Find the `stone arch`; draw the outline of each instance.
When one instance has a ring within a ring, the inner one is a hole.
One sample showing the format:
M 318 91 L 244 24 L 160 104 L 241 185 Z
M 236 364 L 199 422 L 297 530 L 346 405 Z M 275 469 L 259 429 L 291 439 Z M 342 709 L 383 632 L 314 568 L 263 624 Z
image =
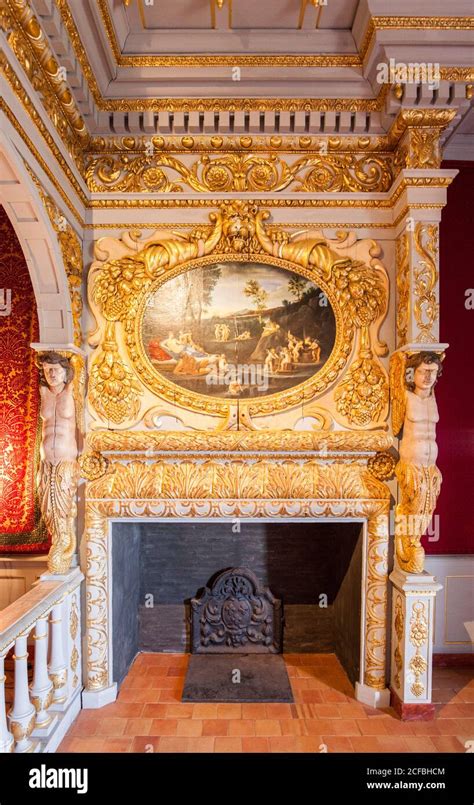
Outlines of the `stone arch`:
M 64 347 L 73 343 L 73 323 L 69 290 L 67 277 L 57 238 L 37 190 L 19 155 L 4 134 L 0 131 L 0 201 L 15 231 L 23 251 L 30 275 L 35 295 L 39 322 L 40 341 L 42 345 Z

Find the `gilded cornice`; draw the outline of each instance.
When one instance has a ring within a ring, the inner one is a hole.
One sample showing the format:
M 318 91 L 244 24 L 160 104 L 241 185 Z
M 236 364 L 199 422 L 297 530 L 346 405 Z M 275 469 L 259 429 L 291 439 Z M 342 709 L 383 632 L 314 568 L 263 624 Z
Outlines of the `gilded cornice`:
M 7 33 L 7 41 L 41 100 L 45 109 L 62 137 L 67 143 L 73 157 L 78 156 L 77 144 L 86 145 L 89 137 L 85 124 L 68 84 L 61 76 L 60 67 L 45 35 L 27 0 L 0 0 L 0 25 Z
M 375 15 L 370 18 L 359 49 L 359 54 L 361 61 L 365 64 L 369 53 L 374 43 L 377 31 L 382 30 L 471 30 L 474 25 L 474 17 L 465 16 L 386 16 Z
M 141 136 L 97 136 L 92 138 L 86 152 L 92 154 L 115 154 L 119 153 L 140 154 L 147 151 L 151 144 L 154 150 L 167 153 L 229 153 L 255 151 L 277 151 L 281 153 L 303 153 L 313 155 L 328 153 L 370 153 L 390 152 L 387 136 L 325 136 L 297 135 L 199 135 L 165 136 L 157 135 Z
M 69 197 L 58 180 L 49 167 L 9 107 L 1 97 L 0 100 L 0 110 L 5 113 L 9 121 L 18 133 L 33 156 L 36 160 L 38 164 L 46 175 L 78 222 L 82 225 L 83 221 L 82 217 L 71 202 Z
M 41 135 L 49 150 L 54 156 L 59 166 L 82 202 L 87 205 L 87 198 L 70 167 L 67 161 L 63 156 L 22 84 L 13 68 L 10 64 L 4 52 L 0 50 L 0 70 L 20 102 L 32 120 Z M 14 127 L 28 146 L 38 161 L 43 160 L 36 148 L 9 107 L 4 100 L 0 99 L 1 107 Z M 66 202 L 67 197 L 62 195 L 64 192 L 53 174 L 45 170 L 54 185 Z M 79 214 L 68 199 L 67 204 L 75 216 L 77 220 L 81 220 Z

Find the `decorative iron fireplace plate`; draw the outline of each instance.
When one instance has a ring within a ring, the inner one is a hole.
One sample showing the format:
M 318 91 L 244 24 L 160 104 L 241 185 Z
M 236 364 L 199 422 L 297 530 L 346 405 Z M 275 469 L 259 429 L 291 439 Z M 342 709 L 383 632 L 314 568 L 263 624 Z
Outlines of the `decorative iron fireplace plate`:
M 285 664 L 281 655 L 282 639 L 282 610 L 281 601 L 275 598 L 268 588 L 261 585 L 254 573 L 247 568 L 238 567 L 226 570 L 218 574 L 210 587 L 204 587 L 199 596 L 191 600 L 192 642 L 192 652 L 184 686 L 182 701 L 205 702 L 293 702 L 291 688 Z

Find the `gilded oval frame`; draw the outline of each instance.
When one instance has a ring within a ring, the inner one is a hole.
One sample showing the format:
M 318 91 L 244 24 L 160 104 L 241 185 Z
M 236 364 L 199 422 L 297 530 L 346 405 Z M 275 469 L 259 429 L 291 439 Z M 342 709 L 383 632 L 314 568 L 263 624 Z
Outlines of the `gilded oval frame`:
M 337 380 L 346 364 L 353 347 L 354 329 L 343 316 L 335 289 L 317 270 L 309 270 L 293 262 L 266 254 L 213 253 L 206 256 L 186 261 L 163 273 L 143 290 L 139 299 L 134 323 L 126 329 L 125 337 L 130 359 L 138 376 L 145 386 L 157 396 L 165 399 L 182 408 L 205 414 L 223 416 L 228 415 L 231 406 L 238 404 L 241 409 L 245 408 L 251 416 L 265 415 L 290 409 L 302 403 L 316 398 Z M 177 276 L 197 268 L 218 263 L 251 262 L 267 264 L 282 268 L 304 277 L 314 283 L 327 295 L 335 317 L 336 333 L 333 348 L 324 366 L 312 376 L 301 383 L 285 390 L 257 398 L 243 399 L 216 398 L 182 388 L 159 373 L 152 365 L 146 353 L 142 339 L 142 323 L 148 298 L 167 282 Z

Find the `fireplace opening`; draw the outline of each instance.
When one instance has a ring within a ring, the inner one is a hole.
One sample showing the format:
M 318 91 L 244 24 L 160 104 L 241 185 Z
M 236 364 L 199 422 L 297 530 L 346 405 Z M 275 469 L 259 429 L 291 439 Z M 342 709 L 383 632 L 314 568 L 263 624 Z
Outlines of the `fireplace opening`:
M 191 652 L 191 600 L 200 589 L 210 585 L 217 574 L 231 567 L 247 567 L 283 603 L 283 652 L 336 653 L 353 684 L 359 678 L 360 658 L 362 556 L 362 524 L 357 522 L 279 521 L 272 520 L 227 522 L 184 521 L 138 522 L 127 521 L 115 522 L 112 528 L 112 578 L 113 668 L 115 681 L 121 684 L 137 652 Z

